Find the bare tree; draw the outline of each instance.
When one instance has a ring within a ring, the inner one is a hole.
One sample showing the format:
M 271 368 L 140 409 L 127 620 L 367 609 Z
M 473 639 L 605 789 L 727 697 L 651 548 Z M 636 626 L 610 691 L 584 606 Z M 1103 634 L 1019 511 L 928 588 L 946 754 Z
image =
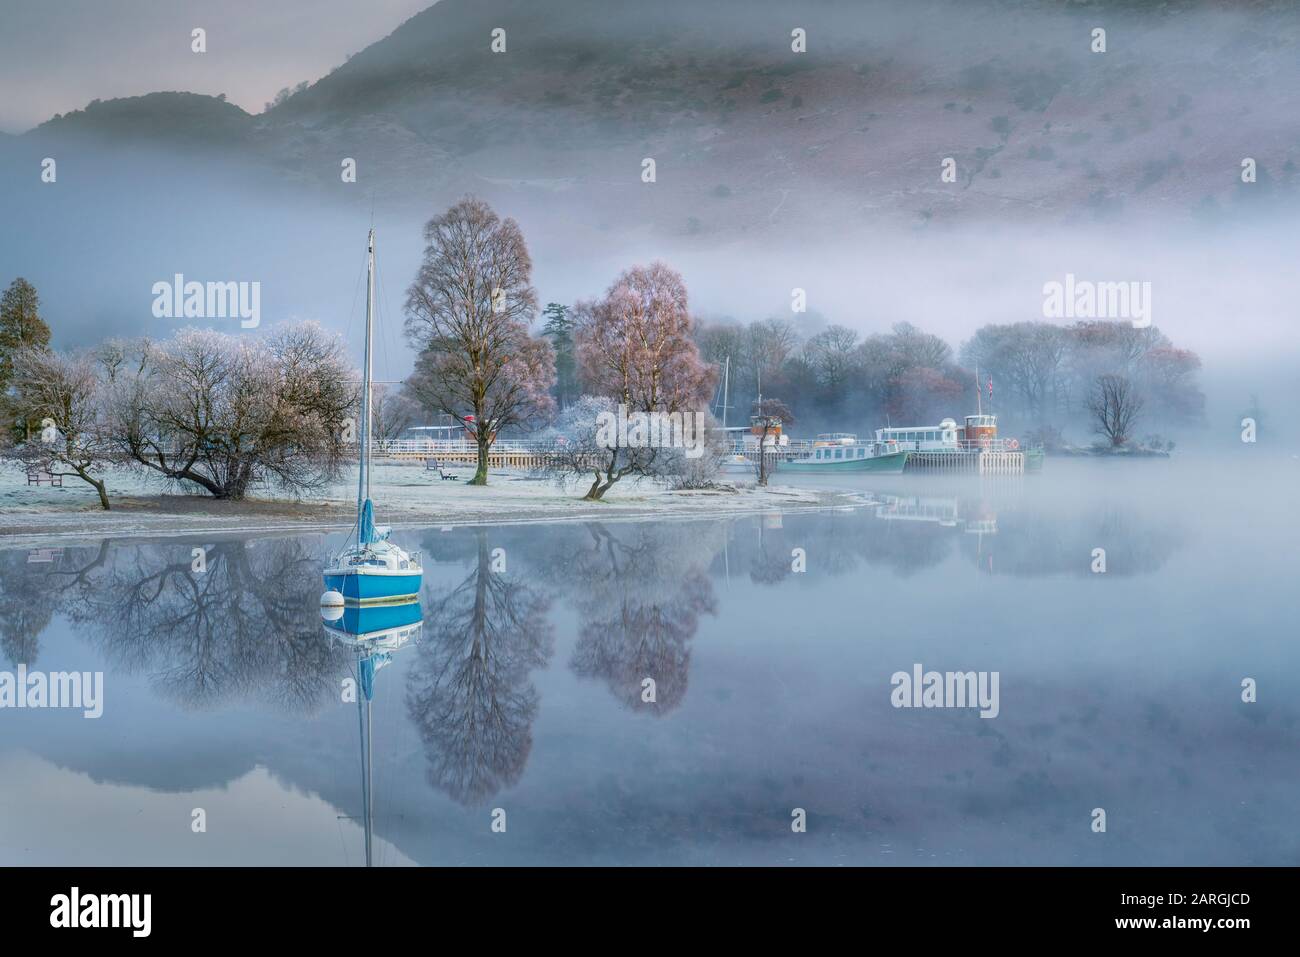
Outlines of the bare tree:
M 858 344 L 858 333 L 841 325 L 832 325 L 809 339 L 804 346 L 804 358 L 815 371 L 819 382 L 829 393 L 839 393 L 845 386 L 852 372 L 854 361 L 854 351 Z
M 1127 378 L 1119 375 L 1106 374 L 1097 377 L 1088 400 L 1088 408 L 1094 419 L 1094 432 L 1107 436 L 1113 448 L 1123 446 L 1130 437 L 1133 425 L 1143 409 L 1144 401 Z
M 254 482 L 268 481 L 295 494 L 320 487 L 338 475 L 344 451 L 344 422 L 355 413 L 358 391 L 357 374 L 347 361 L 342 342 L 311 322 L 282 327 L 266 338 L 250 339 L 190 328 L 165 343 L 137 343 L 109 375 L 107 429 L 112 445 L 128 458 L 173 480 L 195 483 L 217 498 L 241 500 Z
M 797 348 L 798 336 L 794 325 L 787 320 L 778 318 L 770 318 L 753 323 L 746 331 L 745 342 L 745 357 L 756 388 L 764 382 L 771 384 L 776 382 L 784 364 Z
M 794 421 L 793 412 L 779 399 L 764 399 L 753 404 L 751 425 L 758 430 L 758 486 L 768 485 L 768 461 L 767 438 L 785 425 L 791 425 Z
M 372 386 L 372 434 L 376 449 L 381 454 L 387 453 L 392 443 L 398 439 L 414 422 L 418 413 L 418 408 L 408 395 L 401 392 L 392 392 L 386 385 L 378 384 Z
M 567 407 L 546 434 L 546 470 L 562 488 L 576 480 L 585 481 L 588 476 L 592 482 L 583 499 L 597 501 L 618 480 L 631 473 L 648 474 L 653 466 L 656 449 L 610 449 L 601 439 L 599 425 L 602 417 L 614 414 L 615 404 L 610 398 L 584 395 Z
M 549 392 L 555 378 L 554 350 L 546 340 L 530 337 L 529 326 L 537 305 L 536 293 L 530 284 L 531 260 L 521 232 L 514 219 L 501 220 L 484 201 L 468 197 L 425 225 L 425 257 L 406 300 L 408 338 L 422 350 L 407 384 L 408 394 L 425 408 L 454 416 L 476 440 L 479 464 L 470 484 L 487 485 L 488 454 L 499 430 L 511 426 L 528 426 L 551 412 L 554 402 Z
M 1064 387 L 1064 370 L 1068 341 L 1066 332 L 1062 327 L 1039 321 L 1001 325 L 991 324 L 980 328 L 960 350 L 965 367 L 975 368 L 997 380 L 1000 388 L 1018 398 L 1033 422 L 1040 425 L 1046 422 L 1056 407 Z
M 675 416 L 684 424 L 689 416 L 698 434 L 703 409 L 714 388 L 717 370 L 703 363 L 693 337 L 693 322 L 688 311 L 686 289 L 680 274 L 659 262 L 646 267 L 634 267 L 621 274 L 600 301 L 579 303 L 575 309 L 578 319 L 577 348 L 583 381 L 622 408 L 622 414 L 629 417 L 635 414 Z M 598 441 L 593 422 L 593 448 L 582 463 L 596 476 L 586 498 L 598 501 L 615 483 L 630 474 L 663 474 L 665 453 L 663 448 L 636 443 Z
M 22 445 L 21 458 L 30 465 L 57 476 L 78 478 L 95 488 L 103 510 L 110 510 L 103 473 L 110 460 L 111 449 L 103 422 L 103 395 L 94 360 L 87 354 L 64 355 L 39 348 L 26 348 L 12 354 L 14 405 L 25 422 L 38 422 L 40 427 L 39 435 Z

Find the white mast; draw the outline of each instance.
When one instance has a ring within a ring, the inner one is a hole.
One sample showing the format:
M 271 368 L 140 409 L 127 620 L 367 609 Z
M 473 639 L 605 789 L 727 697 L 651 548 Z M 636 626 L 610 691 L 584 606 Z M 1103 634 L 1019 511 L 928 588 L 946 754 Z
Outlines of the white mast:
M 365 698 L 361 672 L 364 667 L 364 658 L 357 656 L 357 681 L 359 694 L 357 698 L 362 765 L 363 821 L 366 867 L 372 866 L 372 849 L 371 842 L 372 836 L 370 787 L 371 783 L 371 761 L 369 745 L 368 719 L 370 718 L 370 703 Z
M 372 866 L 373 804 L 373 782 L 372 775 L 373 763 L 372 710 L 371 700 L 367 696 L 366 707 L 365 773 L 366 777 L 364 798 L 365 804 L 365 850 L 367 867 Z
M 358 523 L 365 499 L 370 499 L 370 439 L 372 412 L 371 405 L 372 361 L 371 349 L 374 302 L 374 230 L 372 226 L 368 236 L 366 326 L 365 350 L 364 355 L 362 431 L 360 445 L 360 467 L 358 497 Z
M 725 431 L 726 425 L 726 418 L 728 403 L 729 379 L 729 356 L 725 358 L 724 373 L 724 387 L 722 411 L 722 427 Z

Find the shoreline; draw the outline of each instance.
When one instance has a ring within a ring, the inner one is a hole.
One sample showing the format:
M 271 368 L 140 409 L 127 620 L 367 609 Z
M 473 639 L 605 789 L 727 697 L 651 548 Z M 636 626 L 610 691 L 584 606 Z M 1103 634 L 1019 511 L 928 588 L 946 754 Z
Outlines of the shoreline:
M 53 510 L 0 509 L 0 551 L 108 539 L 157 539 L 196 536 L 212 536 L 329 533 L 347 531 L 355 525 L 355 506 L 337 501 L 305 502 L 259 499 L 230 502 L 194 495 L 118 496 L 110 512 L 84 506 Z M 561 522 L 712 519 L 768 513 L 851 508 L 863 504 L 863 495 L 843 489 L 821 489 L 774 485 L 766 489 L 664 491 L 594 503 L 574 497 L 516 497 L 503 485 L 476 488 L 472 501 L 443 500 L 420 505 L 384 506 L 380 489 L 380 523 L 398 530 L 406 528 L 541 524 Z

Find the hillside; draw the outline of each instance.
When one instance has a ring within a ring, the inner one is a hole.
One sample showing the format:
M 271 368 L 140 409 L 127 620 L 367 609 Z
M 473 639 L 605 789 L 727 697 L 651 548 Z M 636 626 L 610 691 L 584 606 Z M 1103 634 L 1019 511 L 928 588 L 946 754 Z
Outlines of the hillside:
M 1237 5 L 1172 4 L 1141 14 L 1126 4 L 1089 5 L 1070 13 L 1036 2 L 1009 3 L 979 15 L 952 4 L 881 5 L 717 0 L 707 5 L 672 0 L 645 7 L 594 0 L 442 0 L 266 114 L 255 117 L 214 98 L 168 92 L 100 103 L 44 124 L 27 136 L 47 139 L 82 133 L 106 142 L 239 151 L 278 176 L 324 188 L 337 181 L 340 157 L 356 157 L 379 202 L 427 201 L 466 191 L 510 192 L 526 202 L 571 209 L 580 204 L 595 227 L 616 230 L 629 220 L 675 234 L 743 233 L 796 222 L 826 227 L 893 221 L 916 224 L 985 218 L 1075 221 L 1155 212 L 1178 219 L 1233 207 L 1242 156 L 1258 158 L 1261 190 L 1293 196 L 1300 153 L 1296 10 L 1257 3 L 1248 22 Z M 1094 55 L 1087 46 L 1100 6 L 1111 33 L 1109 52 Z M 656 159 L 658 181 L 651 190 L 639 178 L 644 157 Z M 507 52 L 490 52 L 490 32 L 497 25 L 507 30 Z M 807 30 L 808 53 L 790 51 L 793 25 Z M 956 160 L 958 182 L 940 183 L 942 158 Z
M 222 147 L 247 147 L 254 120 L 247 112 L 221 98 L 184 92 L 159 92 L 135 97 L 93 101 L 84 109 L 56 116 L 26 135 L 34 139 L 55 140 L 66 137 L 83 137 L 115 143 L 140 143 L 184 149 Z

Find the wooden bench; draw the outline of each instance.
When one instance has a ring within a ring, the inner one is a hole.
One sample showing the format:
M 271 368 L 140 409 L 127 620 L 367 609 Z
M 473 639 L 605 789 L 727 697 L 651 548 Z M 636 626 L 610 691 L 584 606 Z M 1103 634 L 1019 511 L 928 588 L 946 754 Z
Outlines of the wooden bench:
M 436 459 L 428 458 L 425 461 L 425 467 L 426 471 L 436 471 L 441 480 L 455 480 L 456 476 L 454 474 L 443 471 Z
M 40 485 L 46 481 L 53 487 L 62 487 L 62 474 L 52 474 L 41 468 L 29 468 L 26 473 L 28 485 Z

